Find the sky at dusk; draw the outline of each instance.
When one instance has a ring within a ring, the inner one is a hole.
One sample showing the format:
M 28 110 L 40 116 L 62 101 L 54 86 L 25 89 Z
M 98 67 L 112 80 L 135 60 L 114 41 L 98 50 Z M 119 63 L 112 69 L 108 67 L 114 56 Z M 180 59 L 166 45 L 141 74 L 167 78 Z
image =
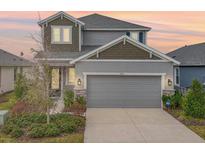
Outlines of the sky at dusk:
M 104 15 L 134 23 L 139 24 L 146 26 L 153 28 L 148 34 L 148 39 L 147 41 L 148 45 L 162 52 L 166 53 L 175 49 L 182 46 L 196 43 L 205 42 L 205 12 L 66 12 L 77 18 L 83 16 L 94 13 L 99 13 Z M 42 20 L 43 19 L 57 12 L 0 12 L 0 48 L 10 52 L 17 55 L 20 55 L 20 52 L 24 52 L 24 57 L 31 59 L 32 55 L 30 48 L 36 48 L 36 43 L 30 37 L 31 34 L 37 33 L 41 30 L 37 24 L 39 17 L 39 13 Z

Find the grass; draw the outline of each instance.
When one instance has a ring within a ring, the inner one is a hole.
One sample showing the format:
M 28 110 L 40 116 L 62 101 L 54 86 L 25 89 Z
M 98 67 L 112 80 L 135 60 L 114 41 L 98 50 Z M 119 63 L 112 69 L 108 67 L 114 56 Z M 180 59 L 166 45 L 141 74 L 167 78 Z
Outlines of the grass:
M 59 137 L 55 137 L 43 138 L 37 141 L 37 142 L 46 143 L 83 143 L 84 141 L 84 137 L 83 133 L 73 133 L 75 134 L 71 134 Z
M 13 97 L 13 92 L 9 92 L 11 93 L 8 93 L 0 95 L 0 110 L 9 110 L 13 107 L 14 103 L 8 100 Z
M 166 111 L 170 114 L 185 125 L 190 129 L 201 137 L 205 140 L 205 119 L 195 118 L 188 116 L 185 115 L 181 109 L 174 109 L 176 110 L 172 110 Z
M 84 133 L 82 132 L 83 133 L 79 133 L 67 134 L 63 136 L 55 137 L 38 138 L 34 139 L 28 138 L 20 138 L 16 139 L 2 133 L 0 133 L 0 143 L 83 143 L 84 139 Z
M 189 128 L 201 137 L 205 140 L 205 126 L 186 126 Z

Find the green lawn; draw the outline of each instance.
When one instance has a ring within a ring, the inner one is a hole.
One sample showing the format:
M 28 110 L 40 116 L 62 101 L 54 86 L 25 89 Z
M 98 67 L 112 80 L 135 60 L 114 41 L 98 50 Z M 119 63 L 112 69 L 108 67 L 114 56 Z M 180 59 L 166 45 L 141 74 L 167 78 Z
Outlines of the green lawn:
M 201 137 L 205 140 L 205 119 L 194 118 L 189 116 L 186 116 L 183 112 L 182 110 L 178 109 L 176 110 L 169 110 L 168 113 L 169 113 L 174 117 L 185 125 L 190 129 Z
M 57 137 L 38 138 L 34 139 L 28 138 L 20 138 L 16 139 L 2 133 L 0 133 L 0 143 L 83 143 L 84 139 L 84 133 L 82 132 L 83 133 L 78 133 L 68 134 L 63 136 Z
M 13 107 L 14 103 L 10 102 L 9 100 L 12 96 L 13 98 L 13 92 L 9 92 L 11 93 L 5 93 L 7 94 L 0 95 L 0 110 L 9 110 Z

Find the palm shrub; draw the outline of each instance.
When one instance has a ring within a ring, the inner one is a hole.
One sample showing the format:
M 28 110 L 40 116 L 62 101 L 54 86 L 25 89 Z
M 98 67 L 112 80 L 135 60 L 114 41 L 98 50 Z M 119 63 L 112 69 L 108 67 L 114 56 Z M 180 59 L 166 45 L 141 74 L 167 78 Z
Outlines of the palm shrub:
M 199 81 L 193 79 L 191 87 L 183 100 L 183 109 L 186 115 L 191 116 L 195 118 L 204 118 L 205 116 L 205 92 L 202 85 Z

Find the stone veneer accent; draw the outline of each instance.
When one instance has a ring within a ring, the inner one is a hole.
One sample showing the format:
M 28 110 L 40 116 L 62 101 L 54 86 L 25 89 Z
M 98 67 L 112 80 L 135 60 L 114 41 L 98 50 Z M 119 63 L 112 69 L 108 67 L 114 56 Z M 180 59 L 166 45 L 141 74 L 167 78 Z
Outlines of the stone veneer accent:
M 87 96 L 86 89 L 74 89 L 75 95 L 78 96 L 82 96 L 86 98 Z
M 173 95 L 175 92 L 175 90 L 163 90 L 163 95 Z

